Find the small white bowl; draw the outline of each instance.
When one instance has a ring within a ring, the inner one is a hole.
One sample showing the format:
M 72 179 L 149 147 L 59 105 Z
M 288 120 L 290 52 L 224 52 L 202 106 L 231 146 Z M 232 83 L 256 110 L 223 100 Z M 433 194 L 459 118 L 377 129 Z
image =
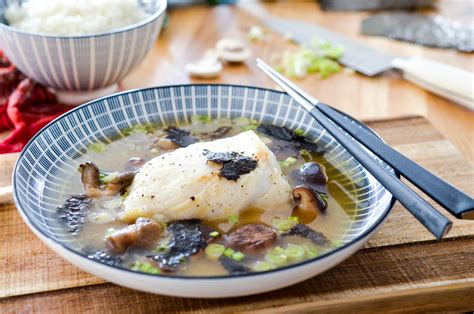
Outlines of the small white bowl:
M 76 104 L 118 91 L 117 82 L 121 81 L 129 72 L 143 60 L 149 50 L 153 47 L 162 27 L 167 5 L 167 0 L 158 0 L 142 2 L 145 9 L 150 15 L 147 19 L 125 27 L 95 34 L 65 36 L 28 32 L 7 25 L 4 15 L 7 4 L 20 1 L 0 1 L 0 42 L 5 54 L 22 72 L 36 81 L 57 91 L 61 101 L 72 104 Z

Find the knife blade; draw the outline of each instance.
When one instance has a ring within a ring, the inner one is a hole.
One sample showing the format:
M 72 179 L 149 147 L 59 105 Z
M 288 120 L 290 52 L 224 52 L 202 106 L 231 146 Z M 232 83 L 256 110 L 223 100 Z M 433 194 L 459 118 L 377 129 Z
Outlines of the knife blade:
M 364 75 L 371 77 L 377 75 L 394 68 L 401 71 L 404 78 L 430 91 L 462 105 L 469 109 L 474 111 L 474 73 L 432 60 L 424 58 L 411 57 L 411 58 L 402 57 L 374 49 L 344 36 L 314 24 L 298 20 L 269 17 L 261 17 L 264 23 L 271 29 L 290 38 L 301 45 L 309 45 L 314 38 L 327 41 L 335 45 L 341 45 L 344 49 L 344 54 L 338 62 Z
M 344 53 L 342 57 L 339 61 L 344 65 L 357 71 L 367 76 L 373 76 L 392 69 L 392 61 L 396 56 L 381 52 L 372 48 L 366 46 L 344 36 L 338 34 L 316 25 L 296 20 L 288 20 L 275 18 L 265 19 L 266 24 L 275 31 L 289 37 L 296 42 L 303 45 L 308 44 L 315 38 L 329 42 L 335 45 L 340 45 L 344 47 Z

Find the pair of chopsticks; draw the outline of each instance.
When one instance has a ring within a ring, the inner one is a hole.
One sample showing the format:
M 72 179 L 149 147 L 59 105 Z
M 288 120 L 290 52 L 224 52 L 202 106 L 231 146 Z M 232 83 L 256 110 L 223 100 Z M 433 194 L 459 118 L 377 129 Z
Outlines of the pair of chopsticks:
M 314 99 L 260 59 L 257 59 L 257 66 L 283 89 L 317 121 L 369 172 L 417 219 L 439 240 L 447 234 L 452 225 L 451 221 L 374 159 L 362 146 L 362 145 L 388 164 L 421 190 L 456 217 L 463 219 L 474 219 L 474 200 L 447 182 L 436 176 L 387 145 L 363 127 L 361 122 L 343 115 L 336 110 Z

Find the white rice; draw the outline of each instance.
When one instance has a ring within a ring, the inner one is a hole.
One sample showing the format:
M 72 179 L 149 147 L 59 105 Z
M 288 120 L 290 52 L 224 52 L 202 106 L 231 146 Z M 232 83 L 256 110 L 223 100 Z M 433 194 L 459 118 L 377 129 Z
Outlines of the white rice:
M 5 17 L 10 26 L 24 30 L 29 32 L 59 35 L 80 35 L 98 33 L 115 29 L 134 24 L 147 18 L 150 15 L 138 4 L 137 0 L 32 0 L 28 0 L 21 5 L 13 4 L 8 7 L 5 12 Z

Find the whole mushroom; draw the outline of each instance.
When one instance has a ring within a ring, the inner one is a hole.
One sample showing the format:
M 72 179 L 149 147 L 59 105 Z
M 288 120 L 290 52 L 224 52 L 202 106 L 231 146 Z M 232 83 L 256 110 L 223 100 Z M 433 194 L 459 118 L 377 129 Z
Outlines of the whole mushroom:
M 296 207 L 295 209 L 298 215 L 304 217 L 306 221 L 312 221 L 317 217 L 318 213 L 322 213 L 327 207 L 327 204 L 319 193 L 308 186 L 304 185 L 297 185 L 292 191 L 292 196 L 296 203 Z
M 241 40 L 232 38 L 223 38 L 217 42 L 216 47 L 217 52 L 220 59 L 229 62 L 236 63 L 240 63 L 245 61 L 250 58 L 251 54 L 250 50 L 247 48 Z

